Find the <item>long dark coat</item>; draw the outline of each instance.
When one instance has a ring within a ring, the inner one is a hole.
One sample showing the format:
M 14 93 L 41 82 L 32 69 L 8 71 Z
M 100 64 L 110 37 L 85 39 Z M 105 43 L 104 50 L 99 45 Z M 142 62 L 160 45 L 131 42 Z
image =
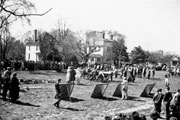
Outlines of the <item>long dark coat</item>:
M 19 82 L 18 78 L 14 76 L 15 77 L 12 77 L 10 84 L 10 98 L 13 100 L 17 100 L 19 97 L 19 93 L 20 89 L 19 86 Z

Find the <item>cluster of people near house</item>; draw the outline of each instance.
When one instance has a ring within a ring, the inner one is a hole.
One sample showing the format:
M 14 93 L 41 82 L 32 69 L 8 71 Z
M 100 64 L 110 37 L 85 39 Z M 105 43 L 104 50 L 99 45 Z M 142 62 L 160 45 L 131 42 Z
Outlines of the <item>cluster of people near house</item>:
M 2 60 L 0 64 L 1 68 L 5 70 L 7 67 L 11 67 L 12 69 L 16 71 L 21 70 L 26 70 L 30 71 L 37 70 L 57 70 L 58 72 L 62 72 L 62 71 L 67 69 L 68 65 L 64 62 L 50 61 L 36 61 L 38 62 L 31 61 L 15 60 L 9 59 L 7 59 L 3 61 Z

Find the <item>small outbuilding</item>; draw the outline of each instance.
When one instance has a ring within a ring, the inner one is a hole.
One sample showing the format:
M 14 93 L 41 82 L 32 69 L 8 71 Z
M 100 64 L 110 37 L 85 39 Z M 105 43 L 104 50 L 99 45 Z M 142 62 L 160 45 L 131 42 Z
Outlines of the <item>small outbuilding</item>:
M 173 56 L 175 57 L 172 57 L 170 63 L 172 68 L 173 67 L 178 66 L 180 62 L 179 58 L 177 56 Z

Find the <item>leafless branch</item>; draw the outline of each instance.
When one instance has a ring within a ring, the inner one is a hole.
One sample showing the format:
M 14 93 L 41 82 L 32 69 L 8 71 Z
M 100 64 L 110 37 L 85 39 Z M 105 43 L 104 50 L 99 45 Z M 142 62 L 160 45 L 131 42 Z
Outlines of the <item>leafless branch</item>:
M 52 10 L 52 8 L 51 8 L 45 12 L 41 14 L 25 14 L 27 13 L 18 14 L 10 10 L 8 10 L 5 8 L 0 4 L 0 8 L 6 12 L 7 12 L 15 16 L 21 17 L 32 16 L 42 16 L 46 14 Z

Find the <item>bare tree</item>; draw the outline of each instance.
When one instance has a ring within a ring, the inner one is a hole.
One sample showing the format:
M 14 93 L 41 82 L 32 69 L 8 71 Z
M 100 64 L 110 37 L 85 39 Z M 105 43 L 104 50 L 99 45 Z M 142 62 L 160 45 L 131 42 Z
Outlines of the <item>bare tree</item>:
M 54 37 L 56 41 L 54 42 L 56 42 L 56 46 L 58 49 L 60 53 L 63 58 L 63 61 L 65 61 L 68 55 L 67 51 L 68 52 L 67 50 L 66 50 L 68 46 L 68 41 L 67 36 L 69 35 L 70 31 L 66 26 L 66 24 L 59 20 L 58 19 L 57 25 L 57 29 L 56 29 L 51 32 L 52 36 Z
M 76 41 L 76 43 L 72 44 L 72 47 L 77 55 L 80 57 L 83 62 L 87 63 L 91 55 L 95 52 L 99 51 L 101 49 L 97 49 L 99 48 L 95 45 L 95 39 L 96 33 L 95 35 L 92 31 L 90 32 L 86 32 L 86 38 L 82 38 L 79 34 L 77 34 Z M 93 40 L 94 41 L 90 41 L 89 38 L 92 38 Z
M 26 20 L 29 24 L 30 22 L 29 16 L 42 16 L 49 12 L 52 9 L 50 9 L 47 11 L 41 14 L 36 14 L 31 12 L 36 9 L 35 8 L 35 7 L 33 3 L 27 0 L 1 0 L 0 5 L 0 29 L 4 28 L 7 24 L 11 24 L 12 23 L 18 19 Z

